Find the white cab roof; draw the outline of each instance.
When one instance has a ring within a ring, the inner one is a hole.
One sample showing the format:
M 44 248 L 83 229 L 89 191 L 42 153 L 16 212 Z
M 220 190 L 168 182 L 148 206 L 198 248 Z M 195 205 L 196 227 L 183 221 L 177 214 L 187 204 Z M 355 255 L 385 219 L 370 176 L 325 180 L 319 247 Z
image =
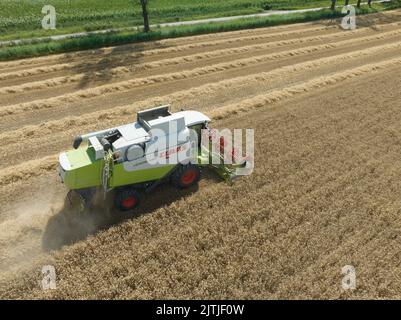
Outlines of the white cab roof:
M 208 117 L 202 113 L 197 111 L 181 111 L 183 112 L 178 112 L 173 114 L 172 116 L 175 116 L 180 117 L 184 116 L 185 120 L 185 125 L 188 127 L 206 122 L 210 122 L 211 121 L 209 117 Z M 168 118 L 170 117 L 165 117 Z
M 196 111 L 181 111 L 183 112 L 178 112 L 166 117 L 161 117 L 157 119 L 150 120 L 149 124 L 151 128 L 159 128 L 164 130 L 168 130 L 169 124 L 172 120 L 177 122 L 177 130 L 178 132 L 188 127 L 206 122 L 210 122 L 210 118 L 209 118 L 200 112 Z M 124 125 L 116 128 L 123 136 L 112 144 L 115 149 L 120 149 L 130 145 L 145 142 L 150 138 L 149 134 L 139 123 L 135 122 L 130 124 Z M 170 134 L 168 131 L 166 134 Z

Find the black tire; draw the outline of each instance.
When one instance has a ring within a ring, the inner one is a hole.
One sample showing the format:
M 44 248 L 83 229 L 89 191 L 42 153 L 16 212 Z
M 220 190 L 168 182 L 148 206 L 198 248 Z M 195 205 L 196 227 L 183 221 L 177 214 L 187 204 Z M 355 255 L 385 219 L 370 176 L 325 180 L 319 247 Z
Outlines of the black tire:
M 138 191 L 132 188 L 125 188 L 127 189 L 122 189 L 116 192 L 115 199 L 115 207 L 121 211 L 130 211 L 137 207 L 139 205 L 140 201 L 140 195 Z
M 183 189 L 188 188 L 196 184 L 197 184 L 200 179 L 201 175 L 201 171 L 197 165 L 190 164 L 186 164 L 188 165 L 180 165 L 172 175 L 171 178 L 171 183 L 176 187 L 180 189 Z

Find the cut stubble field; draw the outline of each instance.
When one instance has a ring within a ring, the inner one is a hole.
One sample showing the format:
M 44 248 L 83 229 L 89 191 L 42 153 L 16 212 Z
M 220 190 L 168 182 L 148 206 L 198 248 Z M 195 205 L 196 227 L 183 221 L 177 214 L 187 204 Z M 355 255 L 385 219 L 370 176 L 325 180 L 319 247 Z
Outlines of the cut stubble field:
M 401 133 L 399 126 L 401 111 L 401 55 L 401 10 L 361 17 L 356 31 L 343 31 L 336 20 L 167 40 L 10 62 L 0 63 L 0 222 L 0 298 L 259 298 L 401 298 L 401 217 Z M 255 128 L 255 172 L 230 184 L 222 183 L 210 172 L 205 172 L 198 188 L 177 192 L 171 186 L 162 186 L 146 199 L 134 219 L 122 219 L 111 212 L 73 213 L 65 207 L 65 190 L 59 182 L 56 170 L 58 153 L 70 147 L 73 137 L 77 134 L 133 121 L 137 110 L 170 102 L 174 111 L 184 108 L 200 110 L 211 117 L 215 128 Z M 42 291 L 39 285 L 42 265 L 54 264 L 57 274 L 57 290 Z M 341 290 L 341 267 L 353 264 L 357 273 L 357 288 L 351 291 Z

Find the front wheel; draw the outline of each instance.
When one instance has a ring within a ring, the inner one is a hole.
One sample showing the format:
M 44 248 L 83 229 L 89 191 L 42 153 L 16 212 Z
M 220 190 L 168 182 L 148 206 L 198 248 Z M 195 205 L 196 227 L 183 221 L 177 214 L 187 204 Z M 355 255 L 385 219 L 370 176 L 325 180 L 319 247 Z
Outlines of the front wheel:
M 180 189 L 188 188 L 196 184 L 200 179 L 201 172 L 198 166 L 192 164 L 189 164 L 185 165 L 181 165 L 173 174 L 171 180 L 173 185 Z
M 117 191 L 117 193 L 115 197 L 115 204 L 117 208 L 121 211 L 128 211 L 132 210 L 138 206 L 140 201 L 140 196 L 137 190 L 129 188 L 130 189 L 123 189 L 119 191 Z

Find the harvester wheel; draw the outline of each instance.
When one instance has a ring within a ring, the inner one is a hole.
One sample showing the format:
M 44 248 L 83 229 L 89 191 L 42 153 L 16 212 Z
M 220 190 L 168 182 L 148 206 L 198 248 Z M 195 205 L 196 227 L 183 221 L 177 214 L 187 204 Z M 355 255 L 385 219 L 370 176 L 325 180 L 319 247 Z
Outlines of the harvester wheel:
M 190 187 L 198 182 L 200 179 L 201 172 L 198 166 L 192 164 L 189 164 L 185 165 L 181 165 L 173 174 L 171 178 L 171 180 L 172 184 L 178 188 L 182 189 Z
M 122 211 L 128 211 L 133 209 L 139 205 L 140 200 L 140 196 L 137 190 L 130 188 L 126 188 L 128 189 L 123 189 L 119 191 L 117 191 L 117 193 L 115 197 L 115 204 L 118 209 Z

